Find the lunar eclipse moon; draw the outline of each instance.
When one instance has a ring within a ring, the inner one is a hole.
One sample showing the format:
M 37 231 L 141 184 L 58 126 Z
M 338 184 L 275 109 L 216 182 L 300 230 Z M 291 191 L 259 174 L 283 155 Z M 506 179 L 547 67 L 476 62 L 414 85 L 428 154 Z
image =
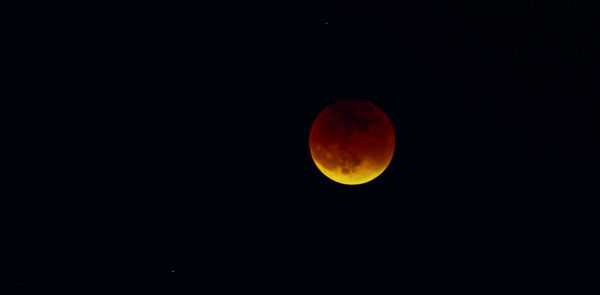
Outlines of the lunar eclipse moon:
M 349 185 L 356 185 L 368 182 L 376 178 L 387 168 L 393 157 L 395 146 L 395 134 L 393 126 L 390 120 L 382 110 L 372 103 L 361 99 L 346 99 L 335 102 L 324 109 L 317 117 L 312 125 L 309 138 L 309 146 L 312 158 L 320 171 L 329 178 L 339 183 Z

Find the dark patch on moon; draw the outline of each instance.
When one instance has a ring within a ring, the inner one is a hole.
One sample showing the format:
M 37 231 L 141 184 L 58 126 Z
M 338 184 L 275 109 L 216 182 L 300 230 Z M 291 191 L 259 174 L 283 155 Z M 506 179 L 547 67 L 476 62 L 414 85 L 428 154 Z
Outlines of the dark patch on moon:
M 329 146 L 325 146 L 319 145 L 315 150 L 315 155 L 319 160 L 320 163 L 326 168 L 330 170 L 334 170 L 339 167 L 343 168 L 342 169 L 342 173 L 345 174 L 353 173 L 357 171 L 357 167 L 361 165 L 362 159 L 358 156 L 346 150 Z

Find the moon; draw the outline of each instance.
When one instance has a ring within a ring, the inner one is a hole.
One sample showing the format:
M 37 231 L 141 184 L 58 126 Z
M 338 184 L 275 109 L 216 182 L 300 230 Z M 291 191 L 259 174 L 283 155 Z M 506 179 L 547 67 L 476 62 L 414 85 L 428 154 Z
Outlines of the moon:
M 313 123 L 310 131 L 309 142 L 309 147 L 313 161 L 321 172 L 333 181 L 347 185 L 356 185 L 365 183 L 374 179 L 386 170 L 392 159 L 395 148 L 395 134 L 393 126 L 390 120 L 382 110 L 372 103 L 361 99 L 345 99 L 333 103 L 321 111 Z

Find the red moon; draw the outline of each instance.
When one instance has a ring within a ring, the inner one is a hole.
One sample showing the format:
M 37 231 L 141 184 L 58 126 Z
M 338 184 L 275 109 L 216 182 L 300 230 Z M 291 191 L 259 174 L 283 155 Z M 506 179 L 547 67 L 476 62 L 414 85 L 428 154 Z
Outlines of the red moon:
M 390 120 L 382 110 L 368 101 L 357 99 L 346 99 L 335 102 L 324 109 L 317 117 L 312 125 L 309 138 L 309 146 L 312 158 L 320 171 L 329 178 L 339 183 L 350 185 L 363 184 L 376 178 L 387 168 L 393 156 L 395 148 L 395 134 L 393 126 Z

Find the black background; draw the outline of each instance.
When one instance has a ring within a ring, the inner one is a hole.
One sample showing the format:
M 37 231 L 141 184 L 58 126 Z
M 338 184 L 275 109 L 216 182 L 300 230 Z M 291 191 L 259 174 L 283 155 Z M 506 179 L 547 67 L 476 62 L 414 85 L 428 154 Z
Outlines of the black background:
M 598 179 L 598 69 L 599 5 L 593 1 L 497 1 L 493 3 L 438 1 L 390 4 L 386 1 L 340 2 L 168 4 L 149 1 L 124 5 L 31 5 L 20 10 L 24 16 L 6 26 L 16 36 L 15 103 L 8 108 L 7 130 L 15 149 L 6 156 L 15 162 L 5 180 L 16 187 L 7 194 L 9 262 L 8 286 L 24 293 L 47 289 L 86 293 L 93 290 L 213 294 L 257 293 L 278 294 L 412 294 L 448 291 L 483 293 L 498 291 L 557 289 L 572 290 L 592 276 L 585 271 L 593 232 L 589 230 Z M 393 162 L 379 178 L 361 186 L 344 186 L 330 181 L 317 170 L 308 151 L 308 135 L 313 120 L 324 107 L 342 98 L 363 98 L 383 108 L 395 126 L 397 142 Z

